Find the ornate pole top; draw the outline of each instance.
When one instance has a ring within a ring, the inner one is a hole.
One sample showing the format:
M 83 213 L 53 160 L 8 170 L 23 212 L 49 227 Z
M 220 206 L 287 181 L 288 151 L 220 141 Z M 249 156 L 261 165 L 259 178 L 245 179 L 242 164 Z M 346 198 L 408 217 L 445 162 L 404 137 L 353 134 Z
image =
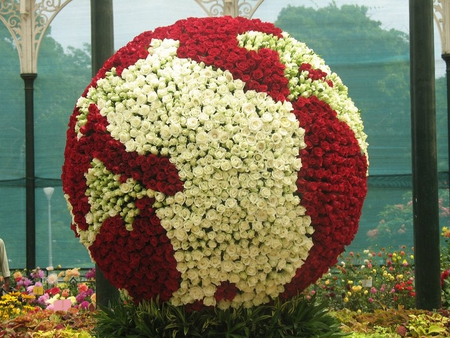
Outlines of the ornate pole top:
M 450 0 L 433 0 L 434 12 L 434 18 L 437 25 L 442 45 L 442 54 L 450 54 Z
M 21 74 L 37 74 L 37 61 L 40 44 L 47 28 L 56 15 L 70 0 L 19 0 L 19 2 L 12 0 L 0 0 L 0 19 L 6 26 L 10 32 L 13 38 L 18 51 L 20 62 Z
M 257 9 L 264 0 L 200 0 L 194 0 L 204 9 L 208 16 L 230 16 L 234 17 L 239 16 L 245 17 L 250 19 L 253 15 Z

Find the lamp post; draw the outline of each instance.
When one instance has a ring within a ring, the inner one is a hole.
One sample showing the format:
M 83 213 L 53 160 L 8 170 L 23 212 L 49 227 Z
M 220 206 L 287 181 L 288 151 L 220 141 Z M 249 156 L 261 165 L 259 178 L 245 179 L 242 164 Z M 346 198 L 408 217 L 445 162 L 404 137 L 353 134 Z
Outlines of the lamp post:
M 248 18 L 251 18 L 257 9 L 264 0 L 199 0 L 195 0 L 205 11 L 209 16 L 220 16 L 220 15 L 233 17 L 240 16 Z
M 20 61 L 20 75 L 24 81 L 25 101 L 25 135 L 26 163 L 25 167 L 26 203 L 26 263 L 27 269 L 32 269 L 36 267 L 35 260 L 35 173 L 34 150 L 34 81 L 37 77 L 37 63 L 38 53 L 42 39 L 46 30 L 55 16 L 70 0 L 21 0 L 18 2 L 15 0 L 0 0 L 0 19 L 6 26 L 12 36 L 18 52 Z
M 51 267 L 53 266 L 52 253 L 52 234 L 51 213 L 51 199 L 54 191 L 54 187 L 45 187 L 47 188 L 43 188 L 45 194 L 47 198 L 48 204 L 48 266 Z

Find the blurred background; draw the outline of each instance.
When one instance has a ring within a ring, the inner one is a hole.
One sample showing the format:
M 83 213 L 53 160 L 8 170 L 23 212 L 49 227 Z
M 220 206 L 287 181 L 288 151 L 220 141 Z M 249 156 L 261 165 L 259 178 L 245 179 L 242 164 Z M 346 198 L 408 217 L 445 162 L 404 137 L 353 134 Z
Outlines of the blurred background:
M 358 251 L 378 247 L 413 247 L 411 191 L 411 140 L 408 0 L 264 0 L 252 17 L 272 22 L 298 40 L 304 42 L 325 60 L 332 70 L 338 74 L 349 89 L 350 96 L 361 111 L 369 144 L 370 168 L 368 190 L 358 234 L 348 250 Z M 38 57 L 37 78 L 34 83 L 34 92 L 36 236 L 36 265 L 48 267 L 50 254 L 56 267 L 89 267 L 94 266 L 87 252 L 70 229 L 71 218 L 61 188 L 61 168 L 63 163 L 67 125 L 76 101 L 91 80 L 90 0 L 71 0 L 55 17 L 43 35 Z M 0 27 L 0 236 L 6 242 L 11 269 L 26 267 L 26 200 L 24 83 L 20 76 L 20 66 L 18 52 L 11 34 L 3 22 Z M 116 51 L 143 31 L 169 25 L 182 18 L 208 16 L 205 11 L 195 0 L 133 0 L 114 0 L 114 44 Z M 448 190 L 447 92 L 444 62 L 441 57 L 441 41 L 436 27 L 435 32 L 436 99 L 440 219 L 441 228 L 450 225 Z M 5 3 L 12 1 L 0 0 L 0 14 L 5 14 Z M 47 187 L 55 188 L 49 199 L 43 190 Z

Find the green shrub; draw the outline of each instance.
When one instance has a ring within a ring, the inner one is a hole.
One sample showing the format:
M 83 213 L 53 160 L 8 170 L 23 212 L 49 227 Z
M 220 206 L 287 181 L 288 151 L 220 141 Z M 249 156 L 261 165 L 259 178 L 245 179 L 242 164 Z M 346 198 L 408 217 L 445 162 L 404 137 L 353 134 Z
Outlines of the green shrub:
M 109 308 L 102 308 L 97 315 L 98 322 L 96 332 L 98 336 L 111 338 L 120 337 L 141 337 L 176 338 L 181 337 L 248 338 L 309 337 L 338 337 L 347 336 L 340 329 L 340 323 L 336 318 L 329 315 L 324 305 L 309 301 L 300 296 L 284 301 L 276 300 L 272 305 L 262 305 L 252 308 L 232 308 L 225 310 L 214 308 L 205 308 L 199 311 L 186 311 L 186 307 L 179 307 L 156 301 L 145 301 L 135 305 L 131 303 L 121 302 Z

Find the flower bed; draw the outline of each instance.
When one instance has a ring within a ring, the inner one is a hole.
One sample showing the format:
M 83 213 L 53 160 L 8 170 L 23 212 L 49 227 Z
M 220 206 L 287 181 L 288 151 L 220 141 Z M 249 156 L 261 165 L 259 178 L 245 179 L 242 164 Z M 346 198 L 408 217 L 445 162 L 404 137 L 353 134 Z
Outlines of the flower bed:
M 375 338 L 410 337 L 447 337 L 450 333 L 449 311 L 445 308 L 432 311 L 414 310 L 414 283 L 409 283 L 414 277 L 414 257 L 412 248 L 403 247 L 396 250 L 389 249 L 367 250 L 360 252 L 350 252 L 341 256 L 339 262 L 315 284 L 303 292 L 306 303 L 296 299 L 295 309 L 301 309 L 300 315 L 304 317 L 310 308 L 304 304 L 321 304 L 326 306 L 326 312 L 317 311 L 313 314 L 320 317 L 328 314 L 337 319 L 339 328 L 354 338 L 371 337 Z M 92 311 L 83 309 L 79 306 L 66 311 L 58 311 L 43 309 L 51 304 L 29 306 L 27 298 L 31 285 L 43 285 L 46 294 L 56 286 L 47 282 L 48 277 L 38 278 L 43 274 L 39 268 L 30 273 L 21 271 L 15 274 L 19 283 L 18 288 L 22 288 L 22 297 L 13 294 L 2 297 L 2 309 L 9 311 L 7 317 L 3 311 L 0 329 L 0 336 L 21 337 L 52 337 L 74 337 L 89 338 L 95 335 L 100 324 L 116 323 L 116 330 L 123 329 L 130 318 L 129 314 L 140 310 L 140 315 L 154 311 L 165 314 L 166 326 L 170 318 L 179 318 L 179 323 L 190 318 L 183 312 L 153 304 L 153 308 L 144 305 L 137 307 L 131 304 L 127 307 L 117 307 L 114 312 Z M 59 289 L 66 289 L 68 281 L 66 277 L 71 276 L 69 280 L 82 282 L 76 268 L 59 272 Z M 264 313 L 256 308 L 253 315 L 241 310 L 239 318 L 261 318 Z M 442 252 L 442 271 L 448 270 L 448 245 Z M 225 323 L 233 323 L 231 311 L 221 313 L 220 320 Z M 362 281 L 372 279 L 372 287 L 362 287 Z M 444 287 L 443 304 L 448 304 L 449 299 Z M 442 233 L 443 238 L 447 239 L 450 233 L 445 227 Z M 79 291 L 75 283 L 72 288 L 76 299 Z M 214 311 L 208 314 L 210 320 L 214 322 Z M 449 281 L 443 274 L 443 285 Z M 171 327 L 179 324 L 172 322 Z M 308 320 L 314 322 L 314 316 Z M 228 328 L 220 328 L 225 332 Z M 29 284 L 27 289 L 23 284 Z M 271 313 L 277 313 L 272 308 Z M 330 326 L 335 322 L 329 321 Z M 118 321 L 118 317 L 125 321 Z M 189 317 L 194 321 L 195 317 Z
M 412 249 L 403 247 L 398 250 L 390 250 L 383 248 L 376 250 L 366 250 L 361 253 L 348 252 L 340 256 L 340 262 L 329 270 L 325 275 L 305 292 L 308 297 L 313 296 L 326 302 L 329 308 L 335 310 L 346 309 L 357 312 L 371 312 L 388 308 L 396 309 L 400 307 L 407 309 L 415 309 L 414 268 L 414 257 Z
M 0 300 L 0 337 L 67 337 L 90 338 L 97 323 L 94 314 L 96 310 L 95 283 L 95 270 L 90 270 L 82 277 L 78 268 L 64 270 L 56 269 L 43 270 L 39 267 L 31 271 L 19 270 L 13 272 L 10 283 L 11 289 L 9 293 L 3 295 Z
M 0 318 L 7 319 L 23 312 L 28 312 L 40 309 L 55 310 L 55 303 L 57 307 L 63 305 L 63 300 L 67 300 L 64 304 L 65 309 L 72 308 L 80 309 L 84 310 L 89 309 L 93 310 L 96 306 L 95 283 L 95 268 L 86 272 L 85 276 L 81 276 L 78 268 L 62 270 L 53 270 L 55 269 L 44 270 L 39 267 L 31 271 L 19 270 L 13 272 L 10 283 L 11 291 L 7 294 L 3 300 L 6 304 L 2 309 L 10 308 L 8 304 L 13 304 L 14 312 L 10 315 L 4 310 Z

